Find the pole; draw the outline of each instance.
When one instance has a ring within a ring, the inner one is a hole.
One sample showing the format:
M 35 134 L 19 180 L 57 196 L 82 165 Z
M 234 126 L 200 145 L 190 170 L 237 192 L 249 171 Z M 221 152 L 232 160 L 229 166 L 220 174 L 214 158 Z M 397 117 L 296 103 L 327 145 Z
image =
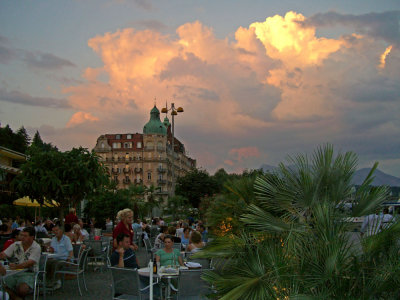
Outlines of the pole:
M 172 178 L 171 195 L 172 197 L 175 196 L 175 169 L 175 163 L 174 146 L 174 114 L 170 114 L 172 115 L 172 152 Z M 172 103 L 171 105 L 172 113 L 174 110 L 174 103 Z

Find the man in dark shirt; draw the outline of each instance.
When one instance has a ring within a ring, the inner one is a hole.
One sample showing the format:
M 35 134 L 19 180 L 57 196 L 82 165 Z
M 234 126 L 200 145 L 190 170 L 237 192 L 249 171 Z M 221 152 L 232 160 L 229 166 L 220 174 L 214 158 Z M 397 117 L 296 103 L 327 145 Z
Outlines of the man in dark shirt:
M 112 267 L 113 266 L 115 266 L 123 268 L 139 268 L 138 265 L 138 261 L 134 251 L 130 248 L 130 239 L 129 235 L 122 233 L 120 233 L 116 238 L 117 243 L 117 247 L 113 253 L 112 254 L 110 259 Z

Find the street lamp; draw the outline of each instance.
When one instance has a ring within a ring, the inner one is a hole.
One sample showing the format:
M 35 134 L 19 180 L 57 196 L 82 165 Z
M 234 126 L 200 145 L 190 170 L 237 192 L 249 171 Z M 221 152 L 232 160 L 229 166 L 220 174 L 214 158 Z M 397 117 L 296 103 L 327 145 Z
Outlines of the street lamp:
M 175 160 L 174 141 L 174 117 L 180 113 L 184 112 L 183 108 L 181 107 L 175 108 L 174 103 L 171 103 L 171 107 L 169 109 L 167 106 L 163 108 L 162 108 L 161 112 L 167 114 L 169 110 L 171 112 L 172 120 L 172 131 L 171 129 L 172 135 L 172 144 L 171 142 L 172 150 L 172 171 L 171 169 L 172 175 L 172 179 L 171 196 L 174 196 L 175 194 L 175 176 L 174 172 L 175 166 Z

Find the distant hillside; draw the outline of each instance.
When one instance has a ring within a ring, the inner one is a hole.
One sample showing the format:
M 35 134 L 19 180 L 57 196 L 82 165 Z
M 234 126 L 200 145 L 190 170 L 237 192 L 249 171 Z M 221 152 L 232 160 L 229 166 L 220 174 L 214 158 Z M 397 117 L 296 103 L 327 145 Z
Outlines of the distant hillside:
M 378 186 L 379 185 L 386 185 L 394 187 L 396 186 L 399 187 L 400 185 L 400 178 L 387 174 L 377 169 L 374 173 L 374 177 L 375 177 L 372 183 L 372 185 Z M 371 169 L 369 168 L 362 168 L 364 169 L 357 170 L 354 175 L 353 179 L 353 183 L 357 185 L 360 185 L 365 178 L 367 176 Z
M 394 187 L 400 187 L 400 178 L 387 174 L 377 169 L 374 174 L 374 179 L 372 183 L 372 185 L 376 186 L 381 185 L 386 185 Z M 361 185 L 363 181 L 366 177 L 371 169 L 369 168 L 363 168 L 361 169 L 356 171 L 353 178 L 353 184 L 357 185 Z M 277 169 L 277 167 L 265 164 L 264 163 L 261 167 L 261 168 L 264 172 L 269 171 L 267 172 L 271 172 Z

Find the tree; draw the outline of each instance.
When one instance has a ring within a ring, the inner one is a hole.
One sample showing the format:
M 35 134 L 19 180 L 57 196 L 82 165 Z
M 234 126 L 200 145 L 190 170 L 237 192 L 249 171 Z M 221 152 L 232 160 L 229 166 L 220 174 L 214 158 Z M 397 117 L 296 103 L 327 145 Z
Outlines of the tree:
M 311 159 L 303 154 L 289 159 L 290 168 L 281 163 L 276 173 L 263 175 L 257 178 L 254 186 L 257 203 L 250 204 L 240 220 L 246 225 L 240 233 L 219 238 L 198 256 L 224 259 L 225 264 L 214 271 L 206 272 L 205 278 L 212 283 L 216 290 L 218 299 L 362 299 L 397 299 L 400 291 L 400 264 L 398 260 L 399 244 L 392 242 L 400 238 L 400 222 L 396 222 L 376 235 L 363 238 L 359 241 L 350 238 L 352 224 L 347 221 L 348 217 L 358 217 L 374 212 L 385 201 L 387 194 L 387 187 L 372 187 L 373 173 L 377 166 L 377 162 L 358 190 L 352 204 L 354 209 L 350 212 L 341 209 L 353 191 L 351 182 L 357 163 L 357 156 L 351 152 L 335 155 L 331 144 L 317 149 Z
M 177 196 L 178 195 L 182 196 L 188 199 L 190 203 L 193 207 L 198 208 L 200 202 L 203 197 L 208 196 L 214 195 L 218 190 L 218 184 L 205 170 L 194 169 L 184 176 L 178 178 L 175 191 Z
M 46 199 L 51 199 L 57 201 L 62 209 L 60 211 L 60 217 L 63 218 L 63 209 L 76 206 L 78 202 L 100 191 L 109 181 L 108 175 L 105 169 L 99 161 L 98 157 L 94 152 L 90 152 L 86 149 L 80 147 L 64 152 L 54 150 L 46 151 L 34 151 L 27 162 L 21 166 L 21 173 L 14 179 L 14 183 L 21 196 L 28 196 L 32 199 L 36 199 L 40 204 L 45 204 Z
M 21 153 L 25 153 L 29 145 L 30 139 L 24 127 L 19 128 L 17 132 L 15 134 L 12 130 L 9 125 L 5 125 L 7 126 L 3 128 L 0 128 L 0 145 L 2 146 Z
M 42 139 L 39 132 L 37 130 L 36 132 L 33 139 L 28 151 L 28 154 L 32 154 L 33 152 L 40 151 L 45 151 L 58 150 L 57 147 L 54 146 L 50 143 L 44 143 Z

